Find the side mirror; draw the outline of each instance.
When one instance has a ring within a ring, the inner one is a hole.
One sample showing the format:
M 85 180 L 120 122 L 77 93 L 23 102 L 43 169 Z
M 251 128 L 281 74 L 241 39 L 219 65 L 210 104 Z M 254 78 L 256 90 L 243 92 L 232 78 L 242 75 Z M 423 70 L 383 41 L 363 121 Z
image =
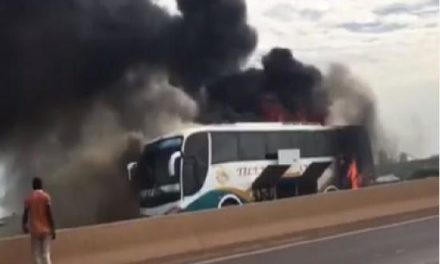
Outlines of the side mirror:
M 128 180 L 131 181 L 133 176 L 134 176 L 136 168 L 137 168 L 137 162 L 130 162 L 129 164 L 128 162 L 126 169 L 127 167 Z
M 170 177 L 175 177 L 177 172 L 175 170 L 176 166 L 176 162 L 180 161 L 181 157 L 182 157 L 182 153 L 179 151 L 175 151 L 170 157 L 168 164 L 168 173 Z

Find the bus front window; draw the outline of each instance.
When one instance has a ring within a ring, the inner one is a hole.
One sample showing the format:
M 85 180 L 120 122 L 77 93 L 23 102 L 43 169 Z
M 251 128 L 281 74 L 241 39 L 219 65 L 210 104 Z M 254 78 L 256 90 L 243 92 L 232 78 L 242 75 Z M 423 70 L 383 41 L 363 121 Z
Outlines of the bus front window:
M 173 138 L 164 139 L 146 146 L 137 167 L 137 174 L 139 181 L 141 204 L 146 207 L 155 206 L 180 199 L 180 190 L 179 177 L 176 175 L 169 175 L 168 165 L 171 155 L 177 151 L 181 151 L 182 145 L 182 137 L 175 137 Z

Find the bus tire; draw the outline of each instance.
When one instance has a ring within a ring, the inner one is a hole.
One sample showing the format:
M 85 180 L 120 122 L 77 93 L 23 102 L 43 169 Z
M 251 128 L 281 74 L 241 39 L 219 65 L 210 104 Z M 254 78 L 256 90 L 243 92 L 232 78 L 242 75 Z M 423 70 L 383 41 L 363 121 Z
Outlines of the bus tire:
M 218 205 L 218 208 L 221 208 L 233 206 L 242 205 L 242 203 L 238 197 L 234 195 L 230 194 L 223 196 Z
M 339 189 L 334 185 L 330 185 L 326 187 L 323 192 L 325 193 L 330 192 L 338 191 Z

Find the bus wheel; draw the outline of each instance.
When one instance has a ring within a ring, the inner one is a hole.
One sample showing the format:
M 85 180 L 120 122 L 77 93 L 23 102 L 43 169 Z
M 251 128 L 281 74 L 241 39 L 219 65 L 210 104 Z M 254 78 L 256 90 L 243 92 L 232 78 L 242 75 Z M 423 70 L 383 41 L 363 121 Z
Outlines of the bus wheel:
M 222 208 L 227 207 L 240 205 L 242 204 L 239 198 L 234 195 L 226 195 L 221 199 L 219 203 L 218 208 Z
M 325 193 L 330 192 L 338 191 L 339 190 L 336 186 L 332 185 L 330 185 L 326 187 L 323 192 Z

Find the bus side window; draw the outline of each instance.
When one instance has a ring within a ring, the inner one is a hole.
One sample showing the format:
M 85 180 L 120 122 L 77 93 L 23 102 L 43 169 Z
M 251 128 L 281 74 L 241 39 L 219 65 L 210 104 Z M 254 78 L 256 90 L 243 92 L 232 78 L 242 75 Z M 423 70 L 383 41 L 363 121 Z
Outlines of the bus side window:
M 264 160 L 266 156 L 265 135 L 264 133 L 254 132 L 243 132 L 239 134 L 239 158 L 244 161 L 249 160 Z
M 212 135 L 212 164 L 216 164 L 226 162 L 237 161 L 239 160 L 238 149 L 238 138 L 236 133 L 228 132 L 213 132 Z
M 300 150 L 301 157 L 313 157 L 315 150 L 314 150 L 316 147 L 316 143 L 314 142 L 314 138 L 310 131 L 297 131 L 293 133 L 292 134 L 291 139 L 293 148 L 297 149 L 301 149 Z
M 266 159 L 277 159 L 278 150 L 284 149 L 288 149 L 292 148 L 291 140 L 291 136 L 289 132 L 269 132 L 266 137 L 267 149 Z
M 302 158 L 307 152 L 306 151 L 306 143 L 305 138 L 303 135 L 303 131 L 296 131 L 292 133 L 290 138 L 291 142 L 290 142 L 293 149 L 300 149 L 300 154 Z
M 190 195 L 196 193 L 202 186 L 206 178 L 208 169 L 208 156 L 209 154 L 207 133 L 199 133 L 192 135 L 186 140 L 184 149 L 184 153 L 183 178 L 183 185 L 184 195 Z

